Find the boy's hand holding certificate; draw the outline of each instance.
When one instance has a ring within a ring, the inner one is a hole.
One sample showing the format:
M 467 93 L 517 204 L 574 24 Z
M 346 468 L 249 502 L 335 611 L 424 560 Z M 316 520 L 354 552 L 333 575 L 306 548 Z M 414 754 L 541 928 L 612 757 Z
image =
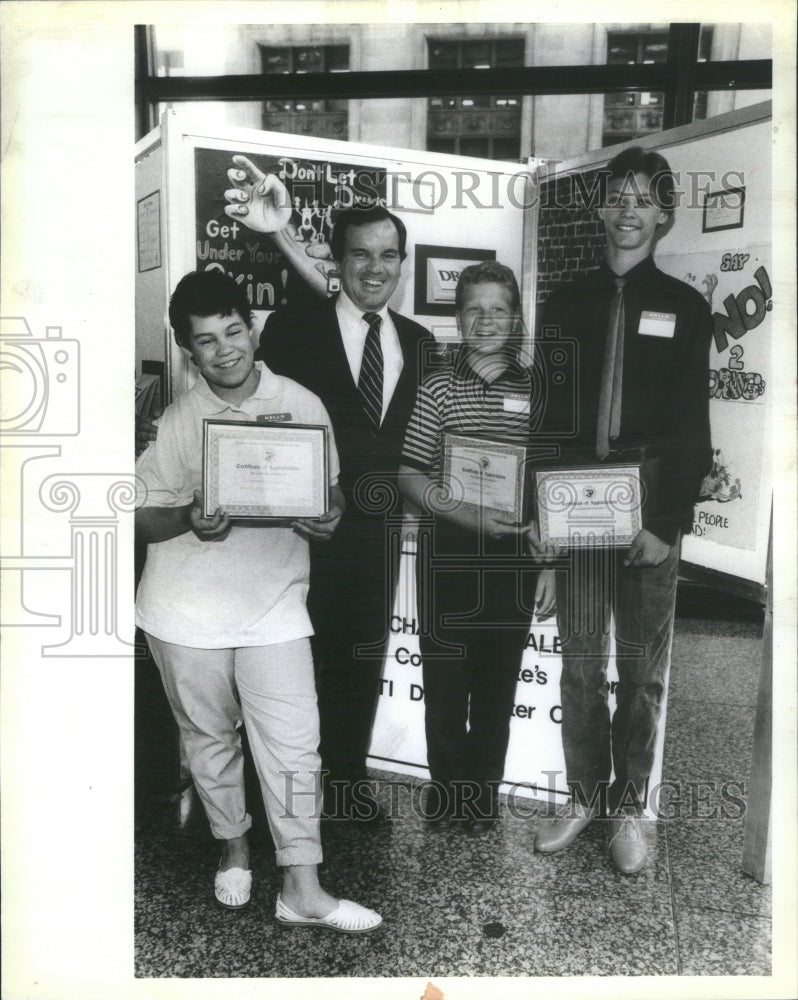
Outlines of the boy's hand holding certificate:
M 218 509 L 210 516 L 203 515 L 204 505 L 202 495 L 195 490 L 194 500 L 188 512 L 188 522 L 195 535 L 203 541 L 223 541 L 229 533 L 231 527 L 229 516 Z

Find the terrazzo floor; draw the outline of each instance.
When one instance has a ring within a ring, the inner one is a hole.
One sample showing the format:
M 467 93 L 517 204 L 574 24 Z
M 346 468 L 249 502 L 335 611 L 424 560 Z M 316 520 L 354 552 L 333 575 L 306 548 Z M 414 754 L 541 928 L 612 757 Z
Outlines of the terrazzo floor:
M 255 876 L 251 906 L 238 914 L 214 906 L 211 887 L 219 855 L 202 818 L 178 825 L 174 810 L 149 809 L 138 822 L 135 858 L 135 975 L 142 977 L 408 977 L 624 975 L 763 976 L 771 972 L 771 892 L 741 871 L 744 818 L 739 785 L 748 783 L 762 630 L 758 621 L 707 621 L 679 617 L 674 634 L 663 778 L 680 784 L 664 801 L 674 818 L 646 824 L 652 859 L 648 867 L 634 877 L 618 876 L 608 859 L 603 824 L 594 822 L 568 850 L 547 857 L 533 852 L 534 835 L 547 805 L 525 800 L 522 819 L 505 812 L 499 825 L 483 838 L 471 838 L 458 831 L 431 832 L 412 814 L 371 832 L 325 823 L 324 887 L 380 910 L 384 928 L 364 938 L 277 926 L 272 917 L 279 878 L 264 828 L 254 831 L 252 864 Z M 392 781 L 401 784 L 401 796 L 412 794 L 413 778 L 381 774 L 380 797 L 389 805 Z M 716 782 L 714 792 L 700 782 Z

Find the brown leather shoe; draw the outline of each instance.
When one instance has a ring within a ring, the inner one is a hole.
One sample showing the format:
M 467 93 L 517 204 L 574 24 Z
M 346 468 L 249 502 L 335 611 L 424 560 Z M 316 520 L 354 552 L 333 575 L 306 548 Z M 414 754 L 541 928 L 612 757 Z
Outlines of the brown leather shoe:
M 537 833 L 534 845 L 536 850 L 541 853 L 552 853 L 567 847 L 590 823 L 596 817 L 596 809 L 586 807 L 578 803 L 574 803 L 553 819 L 545 819 Z
M 617 870 L 623 874 L 633 874 L 641 870 L 645 866 L 648 855 L 648 848 L 640 819 L 634 815 L 620 814 L 610 818 L 608 822 L 608 845 L 610 856 Z

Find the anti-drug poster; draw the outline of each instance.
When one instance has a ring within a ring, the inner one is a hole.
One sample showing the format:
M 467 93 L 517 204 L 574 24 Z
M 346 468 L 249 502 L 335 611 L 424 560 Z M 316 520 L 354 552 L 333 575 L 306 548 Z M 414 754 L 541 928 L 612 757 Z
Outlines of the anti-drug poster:
M 714 329 L 710 352 L 708 389 L 713 452 L 711 469 L 703 481 L 689 534 L 684 539 L 683 557 L 691 561 L 693 539 L 715 543 L 725 548 L 733 568 L 733 550 L 754 553 L 761 535 L 762 504 L 767 504 L 768 483 L 769 405 L 771 401 L 772 271 L 769 246 L 738 246 L 730 241 L 728 250 L 686 254 L 680 261 L 663 255 L 662 268 L 694 286 L 704 294 L 712 309 Z
M 684 279 L 705 291 L 713 312 L 714 333 L 710 353 L 709 391 L 713 454 L 712 469 L 704 479 L 694 513 L 692 535 L 735 548 L 750 550 L 755 549 L 762 473 L 767 447 L 767 415 L 771 389 L 770 356 L 772 299 L 769 248 L 753 247 L 695 255 Z
M 682 562 L 756 585 L 765 585 L 772 483 L 777 470 L 771 461 L 773 384 L 774 321 L 783 313 L 783 276 L 774 270 L 771 229 L 770 119 L 664 150 L 678 178 L 683 200 L 675 214 L 674 224 L 656 252 L 657 263 L 664 271 L 694 286 L 709 302 L 713 323 L 707 388 L 713 450 L 711 467 L 703 481 L 690 528 L 682 542 Z
M 307 284 L 297 273 L 289 255 L 282 250 L 270 233 L 253 230 L 248 219 L 231 218 L 225 212 L 224 192 L 232 187 L 227 171 L 236 168 L 233 158 L 235 150 L 195 149 L 196 216 L 196 270 L 215 268 L 227 272 L 245 288 L 253 309 L 268 311 L 287 304 L 292 296 L 307 297 Z M 295 251 L 305 254 L 310 265 L 325 281 L 328 294 L 338 291 L 338 270 L 332 259 L 330 242 L 336 214 L 345 209 L 386 203 L 386 172 L 383 168 L 309 159 L 288 155 L 268 155 L 247 153 L 246 157 L 262 175 L 273 175 L 279 183 L 275 195 L 276 208 L 281 211 L 282 235 L 293 242 Z

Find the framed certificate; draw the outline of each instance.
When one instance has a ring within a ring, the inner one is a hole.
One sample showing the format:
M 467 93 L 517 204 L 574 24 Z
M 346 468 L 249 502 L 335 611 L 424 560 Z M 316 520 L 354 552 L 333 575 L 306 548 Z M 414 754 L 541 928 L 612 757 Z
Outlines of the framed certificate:
M 704 200 L 702 226 L 702 233 L 734 229 L 743 227 L 745 200 L 745 188 L 733 187 L 705 194 Z
M 276 424 L 205 419 L 203 433 L 203 515 L 210 518 L 218 507 L 236 519 L 286 519 L 319 517 L 328 511 L 328 448 L 327 429 L 324 425 Z
M 621 465 L 537 470 L 535 474 L 540 539 L 569 547 L 594 546 L 608 547 L 629 545 L 642 527 L 642 513 L 643 489 L 640 463 Z
M 526 449 L 522 446 L 445 433 L 443 444 L 443 483 L 448 489 L 452 503 L 483 509 L 505 515 L 520 524 L 523 520 Z

